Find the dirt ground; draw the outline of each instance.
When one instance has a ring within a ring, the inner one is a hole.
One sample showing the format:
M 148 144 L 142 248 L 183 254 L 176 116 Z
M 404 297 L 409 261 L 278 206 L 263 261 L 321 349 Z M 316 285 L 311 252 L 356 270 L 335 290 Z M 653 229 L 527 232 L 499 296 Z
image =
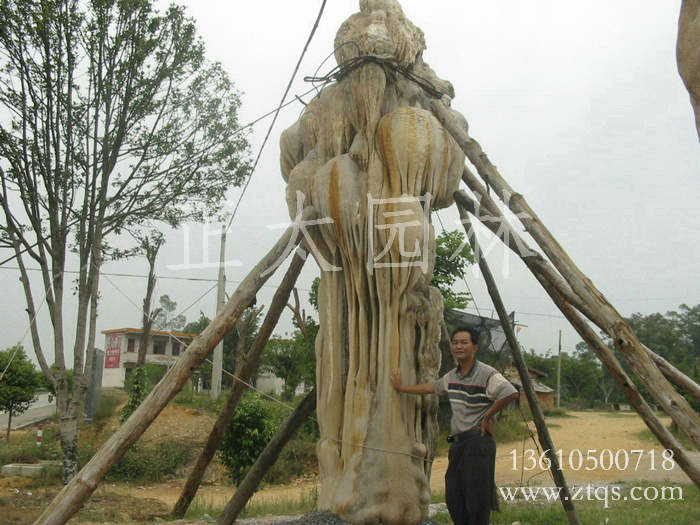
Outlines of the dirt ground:
M 664 449 L 652 440 L 643 441 L 634 435 L 647 428 L 635 413 L 572 412 L 568 418 L 552 418 L 548 420 L 549 431 L 556 448 L 562 451 L 563 471 L 568 483 L 575 484 L 647 481 L 660 482 L 666 480 L 678 482 L 687 482 L 688 478 L 676 464 L 668 471 L 671 461 L 664 462 Z M 539 460 L 540 452 L 531 438 L 525 442 L 515 442 L 499 445 L 496 468 L 496 483 L 501 486 L 514 485 L 535 479 L 544 485 L 552 485 L 549 473 L 533 467 L 533 455 L 535 461 Z M 104 487 L 108 491 L 136 497 L 157 499 L 172 507 L 179 495 L 185 480 L 177 479 L 163 485 L 151 485 L 135 487 L 123 483 Z M 311 473 L 304 479 L 300 479 L 289 485 L 268 487 L 255 494 L 253 502 L 299 499 L 304 492 L 311 493 L 318 482 L 316 473 Z M 210 481 L 201 487 L 198 494 L 203 500 L 222 506 L 226 504 L 232 495 L 234 489 L 226 483 L 223 473 L 216 469 L 210 476 Z M 434 463 L 431 484 L 432 491 L 444 491 L 444 476 L 447 466 L 447 457 L 437 457 Z M 597 459 L 598 468 L 593 469 L 593 459 L 586 459 L 588 455 Z M 627 451 L 628 465 L 623 470 L 625 455 Z M 577 451 L 581 451 L 582 461 L 579 468 L 579 456 Z M 655 471 L 651 469 L 652 453 Z M 531 429 L 535 432 L 534 424 L 530 423 Z M 668 424 L 671 420 L 661 420 Z M 695 455 L 700 461 L 700 453 Z M 618 460 L 615 466 L 615 454 Z
M 562 459 L 564 475 L 570 485 L 603 484 L 618 482 L 653 481 L 688 482 L 687 478 L 680 468 L 667 460 L 662 447 L 650 440 L 643 440 L 635 435 L 646 427 L 635 413 L 614 413 L 573 412 L 566 418 L 549 418 L 548 425 L 552 439 Z M 132 522 L 147 519 L 148 515 L 166 514 L 177 500 L 185 480 L 178 478 L 162 484 L 135 485 L 124 483 L 103 483 L 94 493 L 86 507 L 95 509 L 115 507 L 109 518 L 115 522 Z M 499 445 L 495 480 L 499 486 L 509 486 L 523 483 L 553 485 L 549 473 L 540 469 L 538 463 L 540 452 L 532 439 Z M 179 407 L 168 407 L 148 431 L 143 439 L 155 439 L 162 433 L 182 435 L 187 439 L 202 441 L 211 427 L 212 419 L 197 412 Z M 23 487 L 26 481 L 16 478 L 1 478 L 0 483 L 0 512 L 8 504 L 12 507 L 34 504 L 47 505 L 52 496 L 50 490 L 36 490 L 29 495 Z M 288 485 L 267 487 L 254 495 L 253 502 L 264 502 L 297 500 L 312 493 L 318 486 L 317 472 L 310 473 Z M 198 493 L 198 499 L 217 507 L 224 507 L 234 492 L 220 467 L 213 466 Z M 446 457 L 438 457 L 434 463 L 431 484 L 433 491 L 442 492 L 447 461 Z M 141 509 L 143 517 L 139 518 L 133 509 Z M 700 453 L 694 453 L 695 458 L 700 462 Z

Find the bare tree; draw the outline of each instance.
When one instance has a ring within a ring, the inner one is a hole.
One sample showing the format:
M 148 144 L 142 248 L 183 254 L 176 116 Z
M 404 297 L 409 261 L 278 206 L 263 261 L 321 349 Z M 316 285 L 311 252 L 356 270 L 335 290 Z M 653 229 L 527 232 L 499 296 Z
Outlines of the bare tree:
M 60 417 L 64 483 L 77 473 L 77 426 L 89 380 L 96 338 L 100 267 L 113 254 L 108 241 L 125 229 L 162 222 L 175 226 L 186 220 L 203 220 L 220 205 L 228 187 L 240 183 L 248 171 L 246 137 L 236 133 L 239 97 L 220 65 L 207 62 L 193 22 L 181 7 L 171 6 L 163 14 L 154 11 L 152 0 L 121 2 L 79 2 L 75 0 L 46 0 L 34 3 L 9 0 L 0 3 L 0 172 L 0 206 L 5 218 L 0 223 L 0 245 L 14 250 L 24 290 L 34 349 L 41 369 L 54 386 Z M 35 319 L 38 304 L 45 299 L 52 325 L 53 372 L 50 367 Z M 67 381 L 67 333 L 74 325 L 72 360 L 74 379 L 70 390 Z M 69 301 L 75 301 L 76 322 L 67 327 L 63 317 Z M 76 282 L 66 284 L 65 271 L 78 267 Z M 37 283 L 29 279 L 30 265 L 41 270 Z M 66 294 L 66 286 L 73 286 L 74 294 Z
M 153 231 L 147 235 L 142 235 L 139 231 L 132 234 L 138 242 L 138 249 L 147 260 L 149 267 L 146 292 L 143 302 L 142 319 L 142 331 L 140 335 L 136 366 L 138 367 L 145 364 L 147 352 L 149 335 L 155 318 L 159 315 L 161 308 L 153 309 L 153 294 L 156 284 L 155 265 L 158 253 L 164 242 L 164 237 L 162 233 L 158 231 Z

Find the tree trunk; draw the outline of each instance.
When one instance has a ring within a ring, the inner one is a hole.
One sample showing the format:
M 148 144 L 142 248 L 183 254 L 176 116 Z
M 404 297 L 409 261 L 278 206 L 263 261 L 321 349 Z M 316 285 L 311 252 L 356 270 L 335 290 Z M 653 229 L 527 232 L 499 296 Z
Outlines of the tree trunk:
M 11 426 L 12 416 L 13 414 L 11 409 L 8 413 L 8 425 L 6 435 L 6 443 L 9 443 L 10 439 Z
M 73 416 L 66 416 L 62 413 L 61 418 L 60 437 L 62 453 L 62 481 L 65 486 L 75 477 L 78 472 L 78 418 Z
M 571 288 L 589 308 L 590 319 L 609 335 L 616 346 L 625 357 L 632 368 L 667 414 L 673 419 L 696 446 L 700 447 L 700 416 L 694 412 L 686 400 L 676 392 L 650 359 L 636 336 L 622 317 L 593 284 L 578 268 L 526 202 L 523 196 L 515 192 L 507 183 L 489 160 L 479 144 L 469 136 L 462 124 L 457 121 L 441 101 L 432 101 L 431 107 L 448 131 L 455 139 L 484 180 L 494 189 L 501 199 L 518 218 Z
M 235 375 L 242 380 L 235 381 L 224 405 L 212 429 L 205 445 L 182 490 L 181 494 L 172 511 L 172 515 L 177 518 L 184 516 L 200 485 L 206 471 L 221 443 L 227 426 L 233 416 L 244 391 L 248 387 L 241 381 L 247 382 L 257 366 L 261 355 L 277 323 L 292 290 L 305 263 L 305 259 L 297 253 L 292 258 L 291 264 L 286 274 L 274 296 L 267 315 L 250 350 L 246 360 L 240 366 L 236 368 Z
M 313 388 L 280 427 L 275 435 L 265 448 L 238 487 L 234 495 L 225 508 L 217 521 L 215 525 L 232 525 L 249 500 L 253 495 L 265 475 L 278 459 L 280 454 L 290 439 L 295 435 L 299 428 L 310 416 L 316 408 L 316 387 Z
M 35 523 L 46 525 L 64 524 L 79 510 L 109 470 L 140 437 L 174 396 L 178 393 L 194 371 L 207 357 L 252 301 L 258 291 L 269 278 L 272 273 L 300 240 L 301 228 L 307 228 L 316 211 L 309 206 L 299 216 L 293 227 L 289 228 L 275 246 L 255 268 L 246 277 L 223 309 L 201 335 L 194 340 L 176 363 L 141 405 L 93 457 L 90 461 L 54 499 Z
M 157 237 L 151 241 L 149 237 L 141 238 L 141 245 L 144 250 L 147 261 L 149 265 L 146 294 L 143 301 L 142 322 L 142 332 L 139 339 L 139 345 L 136 365 L 137 367 L 145 364 L 146 360 L 149 334 L 153 323 L 160 310 L 151 311 L 152 305 L 153 294 L 157 280 L 155 273 L 155 265 L 159 249 L 163 242 L 161 237 Z

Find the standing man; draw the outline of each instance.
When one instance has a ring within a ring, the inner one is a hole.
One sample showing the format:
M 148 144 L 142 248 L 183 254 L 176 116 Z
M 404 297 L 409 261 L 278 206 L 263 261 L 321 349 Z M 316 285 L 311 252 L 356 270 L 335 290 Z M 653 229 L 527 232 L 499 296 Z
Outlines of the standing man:
M 415 385 L 403 385 L 400 370 L 392 371 L 391 378 L 394 388 L 400 392 L 419 395 L 428 394 L 448 395 L 452 409 L 451 432 L 447 442 L 452 443 L 449 453 L 449 464 L 445 478 L 447 507 L 455 525 L 488 525 L 494 486 L 496 446 L 494 438 L 494 420 L 497 413 L 518 398 L 517 391 L 496 369 L 479 361 L 475 357 L 478 350 L 478 333 L 474 328 L 458 327 L 453 330 L 451 337 L 451 350 L 459 365 L 437 381 Z

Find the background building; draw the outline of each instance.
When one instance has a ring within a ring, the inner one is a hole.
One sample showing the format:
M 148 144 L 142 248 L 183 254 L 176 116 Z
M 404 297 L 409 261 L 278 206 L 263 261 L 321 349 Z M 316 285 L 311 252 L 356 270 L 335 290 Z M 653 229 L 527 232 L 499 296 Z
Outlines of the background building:
M 548 374 L 528 366 L 528 371 L 532 381 L 537 398 L 542 409 L 549 409 L 554 408 L 554 390 L 548 386 L 541 382 L 541 380 L 547 378 Z M 525 392 L 522 386 L 522 381 L 519 373 L 512 360 L 503 372 L 504 377 L 515 386 L 519 394 L 518 402 L 522 404 L 521 406 L 527 406 L 528 404 Z
M 120 328 L 102 331 L 105 336 L 105 344 L 104 367 L 102 378 L 102 387 L 122 387 L 132 371 L 136 366 L 139 342 L 142 330 L 134 328 Z M 152 330 L 149 335 L 146 362 L 162 366 L 166 369 L 170 369 L 192 340 L 197 336 L 193 334 Z

